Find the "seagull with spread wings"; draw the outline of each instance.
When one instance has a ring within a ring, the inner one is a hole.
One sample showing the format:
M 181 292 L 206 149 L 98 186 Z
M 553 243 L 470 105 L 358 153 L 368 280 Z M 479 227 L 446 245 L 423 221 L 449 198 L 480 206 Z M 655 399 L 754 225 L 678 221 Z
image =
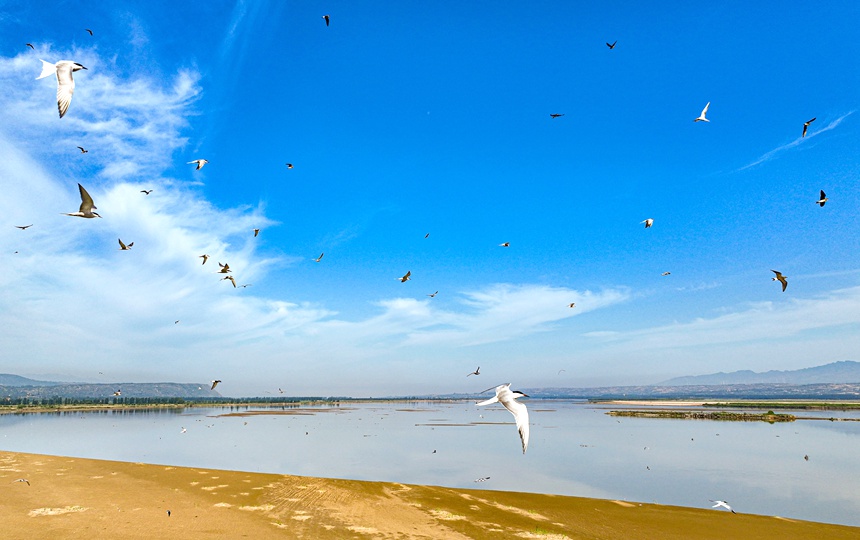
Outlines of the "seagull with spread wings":
M 89 218 L 102 217 L 97 213 L 92 211 L 98 208 L 95 206 L 92 198 L 82 185 L 78 183 L 81 200 L 82 201 L 78 212 L 70 213 L 62 213 L 65 215 L 77 217 Z
M 805 122 L 804 122 L 803 126 L 802 137 L 803 139 L 807 133 L 808 128 L 811 123 L 816 120 L 816 117 L 813 117 L 813 118 Z
M 706 118 L 706 114 L 708 110 L 710 103 L 711 102 L 708 102 L 698 117 L 694 119 L 694 122 L 705 121 L 703 122 L 708 122 L 710 121 Z
M 86 70 L 87 68 L 80 64 L 69 60 L 62 60 L 54 64 L 41 60 L 42 64 L 42 72 L 36 79 L 38 80 L 55 74 L 58 82 L 57 93 L 57 102 L 60 119 L 65 115 L 69 107 L 75 88 L 75 82 L 73 78 L 72 73 L 81 69 Z
M 524 455 L 528 447 L 529 433 L 529 420 L 527 408 L 524 404 L 515 401 L 517 398 L 529 396 L 519 391 L 510 391 L 510 382 L 496 387 L 495 388 L 495 397 L 489 399 L 475 404 L 478 406 L 483 406 L 498 402 L 502 404 L 514 417 L 521 441 Z
M 779 281 L 782 285 L 782 289 L 783 293 L 786 289 L 787 285 L 787 278 L 781 272 L 774 270 L 770 270 L 775 273 L 775 277 L 772 278 L 772 281 Z

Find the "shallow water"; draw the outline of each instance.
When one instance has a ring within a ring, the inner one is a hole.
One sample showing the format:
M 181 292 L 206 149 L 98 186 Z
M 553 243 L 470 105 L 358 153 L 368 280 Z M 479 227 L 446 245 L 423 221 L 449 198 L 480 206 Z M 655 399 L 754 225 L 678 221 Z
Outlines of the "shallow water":
M 4 450 L 103 459 L 299 475 L 573 495 L 705 508 L 712 506 L 708 499 L 725 499 L 739 512 L 860 526 L 860 466 L 860 421 L 799 420 L 791 423 L 729 422 L 611 417 L 604 413 L 620 406 L 599 406 L 578 402 L 529 399 L 531 438 L 527 454 L 523 455 L 512 415 L 499 405 L 477 408 L 474 403 L 380 402 L 289 408 L 218 407 L 171 410 L 76 412 L 0 415 L 0 447 Z M 860 412 L 782 411 L 809 417 L 860 418 Z M 261 411 L 268 414 L 232 414 Z

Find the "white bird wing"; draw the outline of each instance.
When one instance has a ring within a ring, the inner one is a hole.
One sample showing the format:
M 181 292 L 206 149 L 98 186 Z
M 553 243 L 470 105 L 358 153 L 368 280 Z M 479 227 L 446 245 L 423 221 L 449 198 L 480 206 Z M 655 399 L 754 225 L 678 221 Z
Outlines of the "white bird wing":
M 88 213 L 97 208 L 94 204 L 93 200 L 91 197 L 82 185 L 78 184 L 81 198 L 82 201 L 80 206 L 79 211 L 83 213 Z
M 704 118 L 708 110 L 710 103 L 711 102 L 708 102 L 702 111 L 701 115 L 700 116 Z
M 57 63 L 56 72 L 58 82 L 57 93 L 57 99 L 59 115 L 62 118 L 68 110 L 75 88 L 75 83 L 72 74 L 72 63 L 67 61 L 62 61 Z
M 529 420 L 527 408 L 524 404 L 518 402 L 514 399 L 513 395 L 508 386 L 504 386 L 501 390 L 497 389 L 497 396 L 499 401 L 508 411 L 512 413 L 515 419 L 517 428 L 521 439 L 523 450 L 524 454 L 527 449 L 529 438 Z

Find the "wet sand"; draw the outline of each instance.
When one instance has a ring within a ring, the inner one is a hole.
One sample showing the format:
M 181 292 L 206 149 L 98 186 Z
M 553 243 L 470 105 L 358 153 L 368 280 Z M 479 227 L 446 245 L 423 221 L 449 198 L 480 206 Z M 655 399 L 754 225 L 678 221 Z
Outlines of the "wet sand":
M 18 453 L 0 452 L 0 521 L 5 539 L 45 538 L 59 539 L 248 538 L 363 539 L 367 538 L 478 539 L 518 538 L 556 540 L 565 539 L 708 539 L 745 538 L 785 540 L 814 538 L 818 540 L 860 538 L 860 528 L 832 525 L 722 511 L 561 496 L 423 486 L 165 466 Z M 21 477 L 31 483 L 16 482 Z

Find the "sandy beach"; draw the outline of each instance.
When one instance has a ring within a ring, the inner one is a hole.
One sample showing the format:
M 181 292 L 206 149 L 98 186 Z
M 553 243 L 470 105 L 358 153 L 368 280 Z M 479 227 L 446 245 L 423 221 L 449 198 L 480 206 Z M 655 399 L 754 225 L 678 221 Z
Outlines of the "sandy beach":
M 44 538 L 175 538 L 192 539 L 215 538 L 357 538 L 491 539 L 504 538 L 571 539 L 716 539 L 735 538 L 780 539 L 853 539 L 860 535 L 858 528 L 720 511 L 560 496 L 329 479 L 166 466 L 19 453 L 0 452 L 0 483 L 3 493 L 0 515 L 5 539 Z

